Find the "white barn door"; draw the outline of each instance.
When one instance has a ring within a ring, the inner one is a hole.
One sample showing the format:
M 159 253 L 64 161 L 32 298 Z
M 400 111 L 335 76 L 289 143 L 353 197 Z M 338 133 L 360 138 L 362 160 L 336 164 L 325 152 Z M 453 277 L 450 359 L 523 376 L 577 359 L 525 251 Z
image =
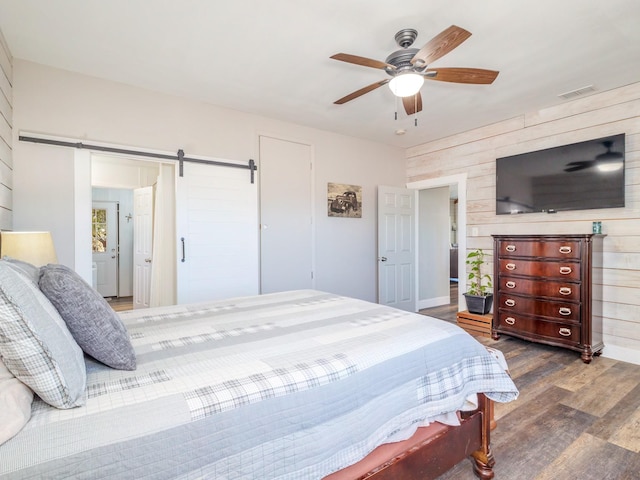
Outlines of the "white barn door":
M 246 295 L 258 294 L 259 286 L 257 183 L 250 183 L 250 171 L 246 169 L 184 162 L 183 178 L 177 175 L 176 213 L 177 219 L 177 303 L 182 304 Z

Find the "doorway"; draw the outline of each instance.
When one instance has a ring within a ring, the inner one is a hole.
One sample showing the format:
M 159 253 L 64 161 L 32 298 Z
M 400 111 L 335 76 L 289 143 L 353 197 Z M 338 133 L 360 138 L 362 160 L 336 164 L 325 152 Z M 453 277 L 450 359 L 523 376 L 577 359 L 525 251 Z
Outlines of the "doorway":
M 467 220 L 466 219 L 466 191 L 467 175 L 464 173 L 455 175 L 448 176 L 408 183 L 407 188 L 420 191 L 448 187 L 450 192 L 456 192 L 457 202 L 453 203 L 453 207 L 455 210 L 455 237 L 457 245 L 457 256 L 456 260 L 457 266 L 458 278 L 464 278 L 465 267 L 466 237 Z M 464 305 L 464 298 L 462 294 L 464 289 L 459 287 L 459 283 L 457 283 L 449 291 L 454 293 L 451 302 L 450 310 L 460 311 L 460 305 Z M 418 262 L 428 262 L 430 253 L 428 249 L 418 250 Z M 443 281 L 450 282 L 450 276 L 445 276 Z M 419 280 L 416 272 L 416 285 Z M 425 226 L 418 224 L 417 229 Z M 451 200 L 451 193 L 449 193 L 449 197 Z
M 114 210 L 109 217 L 114 219 L 108 231 L 113 232 L 114 241 L 106 248 L 108 259 L 114 265 L 108 270 L 97 261 L 95 250 L 92 254 L 97 280 L 97 289 L 101 295 L 128 307 L 133 308 L 136 285 L 134 255 L 136 234 L 134 229 L 135 219 L 134 191 L 142 187 L 152 189 L 157 180 L 160 162 L 144 161 L 131 158 L 91 154 L 91 194 L 93 207 L 103 205 L 111 205 Z M 107 290 L 101 284 L 109 271 L 116 284 Z M 148 295 L 142 297 L 141 305 L 148 302 Z

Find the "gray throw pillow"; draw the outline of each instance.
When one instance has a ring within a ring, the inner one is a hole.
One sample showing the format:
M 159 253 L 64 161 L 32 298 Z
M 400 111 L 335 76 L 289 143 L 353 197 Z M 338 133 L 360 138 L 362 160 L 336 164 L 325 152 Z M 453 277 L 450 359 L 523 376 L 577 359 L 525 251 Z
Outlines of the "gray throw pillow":
M 80 347 L 90 356 L 110 367 L 122 370 L 136 370 L 136 359 L 129 335 L 121 319 L 101 295 L 86 282 L 74 271 L 64 265 L 50 264 L 40 268 L 40 278 L 39 283 L 40 289 L 56 308 L 66 323 L 71 333 Z
M 44 401 L 57 408 L 70 408 L 84 404 L 86 399 L 86 372 L 83 352 L 75 342 L 65 323 L 49 300 L 43 295 L 35 284 L 4 261 L 0 261 L 0 356 L 9 370 L 20 380 L 29 387 Z

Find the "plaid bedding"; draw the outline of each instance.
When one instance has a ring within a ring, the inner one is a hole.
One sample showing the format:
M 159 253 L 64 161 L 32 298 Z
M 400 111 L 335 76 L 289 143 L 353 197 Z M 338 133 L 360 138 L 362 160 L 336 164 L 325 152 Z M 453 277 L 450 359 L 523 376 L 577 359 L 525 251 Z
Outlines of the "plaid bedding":
M 87 404 L 71 410 L 57 410 L 36 399 L 30 420 L 21 433 L 0 447 L 0 477 L 13 479 L 42 478 L 120 478 L 143 479 L 179 478 L 252 479 L 318 479 L 353 463 L 382 443 L 408 438 L 416 428 L 461 409 L 473 409 L 478 391 L 497 401 L 506 402 L 517 398 L 517 389 L 497 360 L 477 341 L 453 324 L 371 303 L 317 291 L 305 290 L 122 313 L 136 351 L 138 368 L 134 372 L 113 370 L 87 358 Z

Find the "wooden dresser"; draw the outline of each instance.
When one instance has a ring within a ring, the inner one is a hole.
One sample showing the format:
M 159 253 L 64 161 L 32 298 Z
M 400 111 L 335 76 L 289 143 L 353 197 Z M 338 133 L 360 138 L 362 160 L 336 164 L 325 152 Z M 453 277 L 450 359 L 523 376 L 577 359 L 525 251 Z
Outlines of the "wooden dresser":
M 497 339 L 502 333 L 532 341 L 566 348 L 581 352 L 581 359 L 589 364 L 594 355 L 599 355 L 603 350 L 602 329 L 601 295 L 594 296 L 592 279 L 594 266 L 602 266 L 602 245 L 604 235 L 585 234 L 581 235 L 494 235 L 494 284 L 496 292 L 492 330 L 492 338 Z

